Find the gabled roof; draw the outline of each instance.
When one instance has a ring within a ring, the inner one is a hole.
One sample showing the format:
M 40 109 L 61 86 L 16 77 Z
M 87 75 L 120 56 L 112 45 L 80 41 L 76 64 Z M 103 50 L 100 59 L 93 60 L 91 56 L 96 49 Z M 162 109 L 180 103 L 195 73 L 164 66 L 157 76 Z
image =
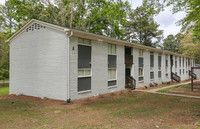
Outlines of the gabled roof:
M 138 44 L 134 43 L 126 42 L 128 41 L 119 40 L 117 39 L 104 36 L 95 34 L 93 33 L 86 32 L 74 29 L 68 28 L 53 24 L 41 21 L 34 19 L 32 19 L 27 23 L 19 30 L 8 39 L 7 42 L 11 42 L 17 37 L 25 31 L 28 27 L 34 23 L 37 23 L 53 29 L 64 32 L 64 33 L 69 32 L 73 32 L 73 35 L 79 37 L 95 40 L 102 41 L 110 43 L 123 45 L 146 50 L 151 51 L 157 52 L 160 53 L 168 54 L 172 55 L 185 57 L 194 58 L 194 57 L 183 55 L 176 53 L 168 51 L 155 48 Z

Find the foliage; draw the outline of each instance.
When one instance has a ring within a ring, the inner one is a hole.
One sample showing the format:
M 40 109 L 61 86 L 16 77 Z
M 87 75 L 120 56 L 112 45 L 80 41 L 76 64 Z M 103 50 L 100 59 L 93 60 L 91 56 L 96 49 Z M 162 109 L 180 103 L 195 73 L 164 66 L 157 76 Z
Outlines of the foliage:
M 167 36 L 168 37 L 163 40 L 163 49 L 166 50 L 173 52 L 179 53 L 177 52 L 179 52 L 180 42 L 180 41 L 183 37 L 183 35 L 179 33 L 180 34 L 175 35 L 175 36 L 171 34 Z
M 158 30 L 159 25 L 154 21 L 153 17 L 154 15 L 149 12 L 144 6 L 139 6 L 141 7 L 138 7 L 130 13 L 130 19 L 127 23 L 126 25 L 127 33 L 127 39 L 131 42 L 133 42 L 148 46 L 155 47 L 156 47 L 158 43 L 159 43 L 162 38 L 162 34 L 163 32 L 162 30 Z
M 181 53 L 186 55 L 195 57 L 196 58 L 195 62 L 196 60 L 196 63 L 200 63 L 200 45 L 196 40 L 195 42 L 192 38 L 192 33 L 193 35 L 192 31 L 189 31 L 189 32 L 185 34 L 183 38 L 180 42 L 180 51 Z
M 200 42 L 200 20 L 199 22 L 200 16 L 200 10 L 199 5 L 200 7 L 200 1 L 198 0 L 144 0 L 144 3 L 149 6 L 153 8 L 156 12 L 160 12 L 160 11 L 164 10 L 164 7 L 169 6 L 173 6 L 172 11 L 175 13 L 182 11 L 185 11 L 187 13 L 186 17 L 179 21 L 179 25 L 182 25 L 182 31 L 186 31 L 185 32 L 191 28 L 192 28 L 193 32 L 193 34 L 192 35 L 195 40 L 199 40 L 197 41 Z
M 5 34 L 1 33 L 0 34 L 0 76 L 5 77 L 3 78 L 8 79 L 9 75 L 8 66 L 9 68 L 9 60 L 8 62 L 9 58 L 9 50 L 8 43 L 5 42 L 5 38 L 6 38 Z
M 118 39 L 123 39 L 124 35 L 122 27 L 119 26 L 124 26 L 124 25 L 126 22 L 127 16 L 127 12 L 131 11 L 130 10 L 130 7 L 128 2 L 122 2 L 122 0 L 109 0 L 111 1 L 102 0 L 96 1 L 90 0 L 89 9 L 90 15 L 86 18 L 87 24 L 87 28 L 89 31 L 90 32 L 102 35 L 105 35 L 110 37 L 114 37 Z M 92 1 L 94 2 L 91 2 Z

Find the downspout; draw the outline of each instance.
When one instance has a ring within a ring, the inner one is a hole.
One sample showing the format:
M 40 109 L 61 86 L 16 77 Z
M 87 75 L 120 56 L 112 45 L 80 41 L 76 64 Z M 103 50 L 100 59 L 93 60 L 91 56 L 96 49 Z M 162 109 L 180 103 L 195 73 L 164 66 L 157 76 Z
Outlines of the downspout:
M 66 32 L 67 36 L 67 43 L 68 41 L 67 46 L 67 53 L 68 51 L 67 56 L 67 101 L 65 102 L 70 103 L 71 99 L 70 98 L 69 92 L 70 88 L 69 89 L 70 85 L 70 38 L 73 34 L 73 32 L 68 29 L 63 30 Z M 70 35 L 69 33 L 70 31 Z

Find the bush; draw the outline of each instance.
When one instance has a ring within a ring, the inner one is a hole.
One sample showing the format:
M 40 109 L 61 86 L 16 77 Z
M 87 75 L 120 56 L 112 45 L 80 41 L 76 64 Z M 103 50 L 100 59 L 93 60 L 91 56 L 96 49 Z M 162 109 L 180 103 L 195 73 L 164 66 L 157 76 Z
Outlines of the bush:
M 5 78 L 4 77 L 0 75 L 0 80 L 4 80 Z
M 9 77 L 9 71 L 7 69 L 4 69 L 0 70 L 0 78 L 4 77 L 2 78 L 4 79 L 0 79 L 1 80 L 10 78 Z

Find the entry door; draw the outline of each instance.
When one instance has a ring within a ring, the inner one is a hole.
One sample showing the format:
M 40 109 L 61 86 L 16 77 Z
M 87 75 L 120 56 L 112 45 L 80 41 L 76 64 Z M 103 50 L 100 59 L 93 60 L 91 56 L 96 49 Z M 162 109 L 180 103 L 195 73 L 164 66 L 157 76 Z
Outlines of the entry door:
M 127 78 L 127 76 L 130 77 L 131 75 L 131 68 L 126 68 L 126 74 L 125 72 Z
M 83 91 L 91 90 L 91 46 L 82 45 L 78 45 L 78 92 Z

